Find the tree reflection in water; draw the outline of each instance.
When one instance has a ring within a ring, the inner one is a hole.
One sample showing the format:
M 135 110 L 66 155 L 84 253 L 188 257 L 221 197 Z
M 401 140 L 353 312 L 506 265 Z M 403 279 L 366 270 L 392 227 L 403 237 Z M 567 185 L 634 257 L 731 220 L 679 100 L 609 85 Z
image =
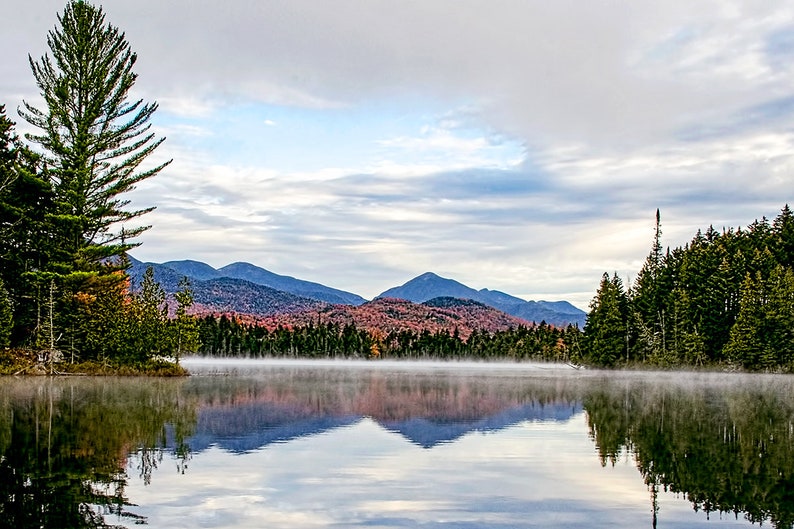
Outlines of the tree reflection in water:
M 694 376 L 670 375 L 663 380 L 622 378 L 618 381 L 603 381 L 589 390 L 584 399 L 591 436 L 595 441 L 602 464 L 615 463 L 623 450 L 631 451 L 651 493 L 655 521 L 658 514 L 656 495 L 659 489 L 684 494 L 698 511 L 742 514 L 751 523 L 770 522 L 776 528 L 791 528 L 794 524 L 794 382 L 790 378 L 766 375 L 754 376 Z
M 23 378 L 0 383 L 0 526 L 18 529 L 31 527 L 64 528 L 113 527 L 105 522 L 106 516 L 125 518 L 140 523 L 146 521 L 134 513 L 124 494 L 127 477 L 125 469 L 128 455 L 140 449 L 148 454 L 139 470 L 143 479 L 149 479 L 152 469 L 163 456 L 166 424 L 173 424 L 181 456 L 185 455 L 183 439 L 195 422 L 195 408 L 181 401 L 179 395 L 183 380 L 148 380 L 144 385 L 134 379 L 63 379 Z

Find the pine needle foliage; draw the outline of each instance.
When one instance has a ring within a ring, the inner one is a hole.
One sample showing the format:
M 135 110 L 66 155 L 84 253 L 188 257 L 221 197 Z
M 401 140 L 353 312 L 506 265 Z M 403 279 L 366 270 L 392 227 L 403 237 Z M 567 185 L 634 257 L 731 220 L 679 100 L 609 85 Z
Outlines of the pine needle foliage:
M 81 0 L 72 0 L 58 18 L 59 23 L 48 35 L 47 42 L 51 53 L 36 60 L 29 56 L 30 66 L 47 108 L 40 109 L 25 100 L 19 114 L 41 132 L 25 136 L 43 149 L 45 166 L 52 180 L 59 206 L 57 213 L 73 260 L 91 265 L 121 254 L 139 244 L 129 242 L 150 226 L 127 227 L 127 224 L 155 208 L 127 209 L 130 201 L 121 197 L 140 182 L 160 172 L 170 161 L 140 170 L 141 163 L 165 140 L 156 138 L 149 121 L 159 105 L 127 98 L 138 76 L 133 71 L 137 57 L 120 30 L 106 22 L 102 8 Z

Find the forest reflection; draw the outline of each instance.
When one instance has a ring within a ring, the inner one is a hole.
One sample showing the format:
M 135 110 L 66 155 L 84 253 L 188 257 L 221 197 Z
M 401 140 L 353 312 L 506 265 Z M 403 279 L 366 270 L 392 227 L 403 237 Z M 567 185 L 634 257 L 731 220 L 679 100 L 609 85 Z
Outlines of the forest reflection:
M 589 388 L 584 400 L 591 436 L 595 441 L 602 464 L 615 463 L 625 449 L 632 453 L 637 466 L 650 490 L 654 508 L 654 528 L 659 514 L 656 499 L 659 489 L 684 494 L 698 511 L 741 514 L 752 523 L 770 522 L 775 528 L 791 528 L 794 524 L 794 381 L 788 376 L 702 376 L 668 375 L 657 381 L 649 377 L 604 381 Z
M 194 376 L 187 379 L 29 378 L 0 380 L 0 527 L 111 527 L 110 523 L 145 523 L 124 493 L 129 480 L 156 481 L 156 469 L 166 460 L 190 479 L 189 458 L 212 446 L 231 452 L 248 452 L 352 424 L 365 417 L 427 450 L 477 431 L 494 431 L 529 421 L 567 421 L 585 415 L 596 456 L 607 466 L 630 454 L 647 485 L 652 503 L 661 490 L 683 494 L 698 511 L 735 513 L 753 523 L 768 522 L 779 528 L 792 528 L 794 520 L 794 383 L 787 377 L 594 373 L 536 375 L 482 373 L 474 370 L 394 372 L 379 370 L 310 369 L 304 367 L 272 369 L 252 375 Z
M 130 453 L 139 452 L 144 455 L 137 470 L 141 479 L 149 480 L 153 470 L 164 455 L 166 425 L 170 425 L 176 442 L 175 456 L 185 458 L 188 452 L 183 440 L 195 425 L 196 405 L 185 401 L 180 395 L 185 380 L 93 378 L 5 378 L 0 383 L 0 520 L 0 527 L 17 528 L 78 528 L 113 527 L 105 522 L 106 515 L 141 523 L 146 521 L 133 512 L 125 494 L 125 487 L 129 478 L 125 464 Z

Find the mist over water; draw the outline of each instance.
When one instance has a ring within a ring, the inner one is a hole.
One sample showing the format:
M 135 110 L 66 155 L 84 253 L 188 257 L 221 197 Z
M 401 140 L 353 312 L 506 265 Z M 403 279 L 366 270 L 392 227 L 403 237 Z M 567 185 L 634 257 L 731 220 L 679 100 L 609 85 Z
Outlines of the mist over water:
M 102 523 L 132 527 L 143 521 L 153 527 L 682 527 L 792 526 L 794 518 L 794 381 L 787 376 L 654 372 L 633 373 L 579 370 L 564 365 L 382 362 L 216 361 L 189 359 L 185 364 L 195 375 L 185 379 L 0 379 L 0 508 L 16 526 L 90 527 Z

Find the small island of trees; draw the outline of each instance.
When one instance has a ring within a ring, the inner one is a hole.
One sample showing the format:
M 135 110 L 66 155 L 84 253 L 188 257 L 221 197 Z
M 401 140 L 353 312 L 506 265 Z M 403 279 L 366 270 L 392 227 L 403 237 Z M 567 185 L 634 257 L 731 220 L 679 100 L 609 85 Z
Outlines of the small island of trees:
M 137 76 L 132 70 L 137 60 L 122 32 L 106 22 L 102 9 L 80 0 L 69 1 L 47 39 L 50 52 L 38 60 L 28 59 L 45 105 L 42 109 L 25 101 L 18 112 L 38 133 L 26 135 L 27 145 L 14 133 L 14 125 L 0 104 L 0 348 L 15 347 L 16 354 L 7 354 L 2 371 L 24 370 L 32 360 L 50 367 L 60 359 L 62 367 L 91 362 L 112 371 L 122 366 L 140 371 L 180 372 L 174 361 L 180 352 L 196 349 L 194 325 L 185 315 L 191 300 L 188 285 L 173 303 L 178 318 L 170 319 L 164 291 L 148 276 L 137 289 L 132 289 L 127 274 L 127 252 L 140 244 L 134 240 L 149 227 L 134 224 L 153 208 L 128 209 L 130 201 L 123 197 L 140 182 L 159 173 L 170 161 L 144 169 L 143 163 L 165 140 L 154 136 L 149 122 L 158 104 L 127 99 Z

